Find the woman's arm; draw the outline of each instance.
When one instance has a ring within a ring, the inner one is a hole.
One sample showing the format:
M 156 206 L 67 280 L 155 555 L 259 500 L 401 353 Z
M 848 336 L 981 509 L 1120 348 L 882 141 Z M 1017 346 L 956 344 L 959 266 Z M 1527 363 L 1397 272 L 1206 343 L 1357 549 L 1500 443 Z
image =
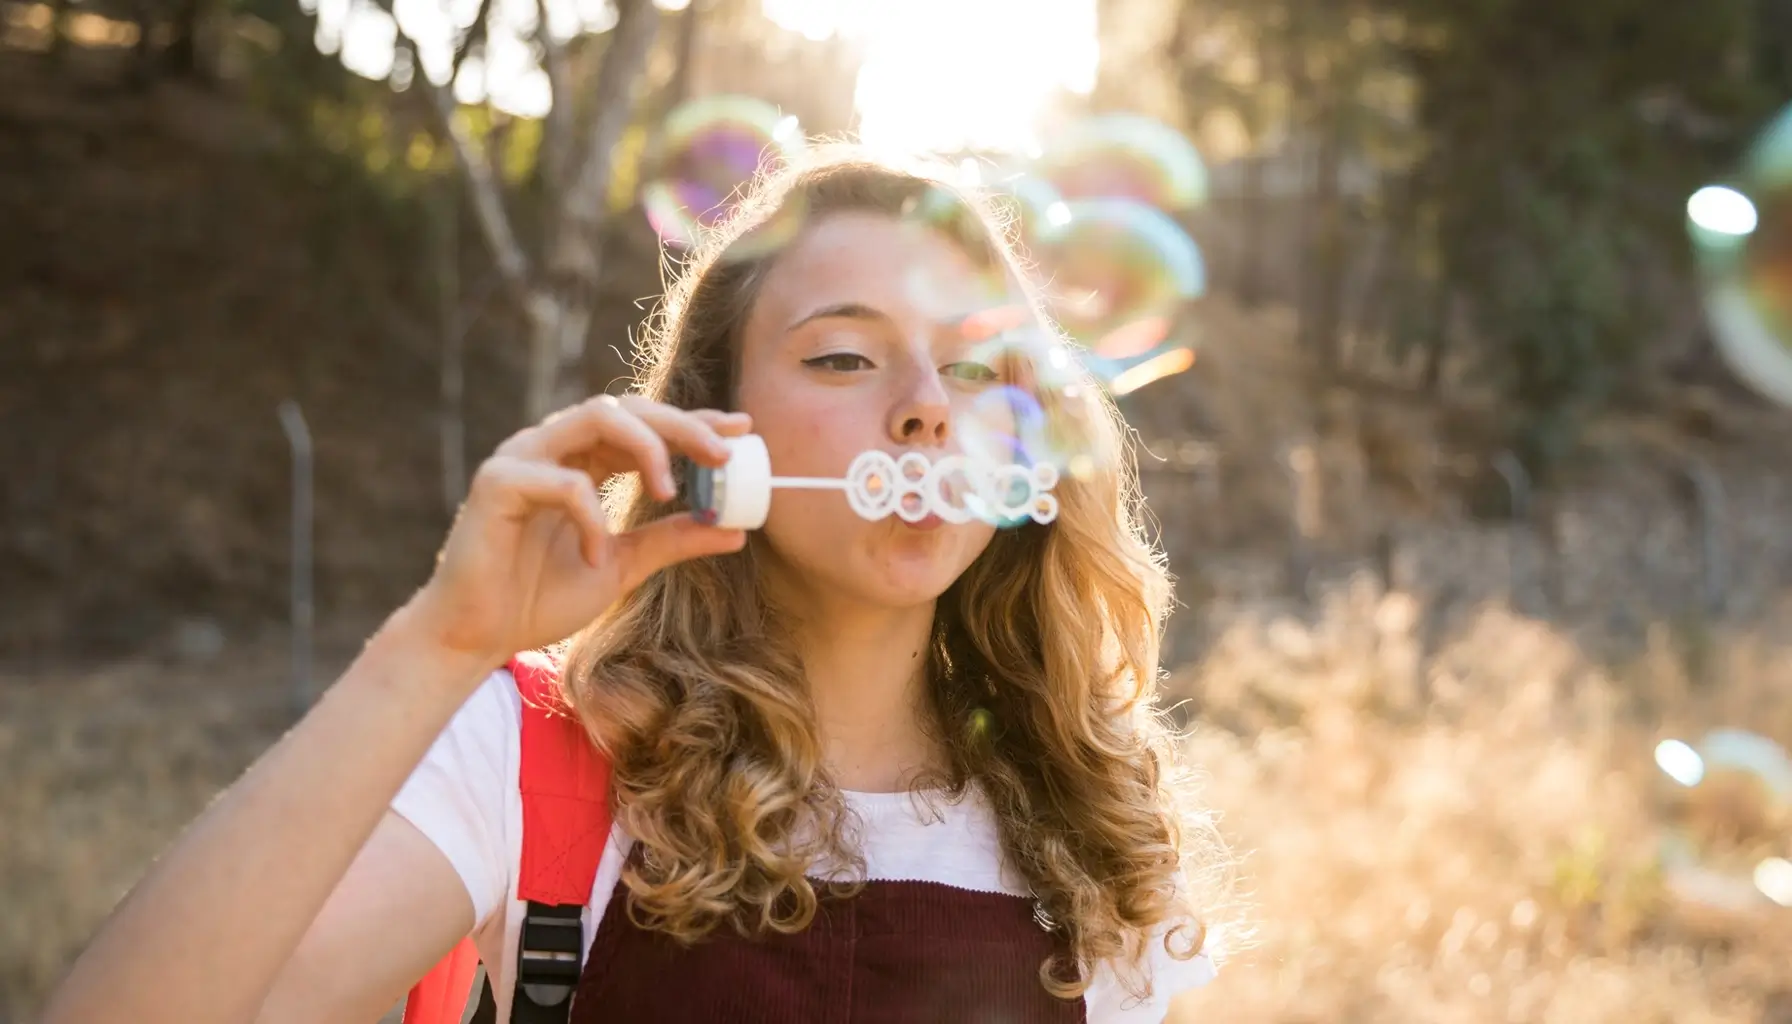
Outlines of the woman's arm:
M 192 1024 L 252 1021 L 332 892 L 342 888 L 341 903 L 380 893 L 380 902 L 326 915 L 310 958 L 314 963 L 336 960 L 351 949 L 330 950 L 330 931 L 351 936 L 390 912 L 413 915 L 387 919 L 385 934 L 358 967 L 378 989 L 383 963 L 406 972 L 419 961 L 418 975 L 473 927 L 471 906 L 451 866 L 420 834 L 402 822 L 379 827 L 395 794 L 444 726 L 492 666 L 448 653 L 410 626 L 408 608 L 395 615 L 309 714 L 195 822 L 122 903 L 64 980 L 43 1018 L 44 1024 L 122 1020 Z M 401 876 L 407 880 L 388 892 L 367 883 Z M 345 880 L 352 861 L 359 871 Z
M 474 927 L 474 914 L 462 881 L 449 861 L 425 835 L 400 815 L 387 813 L 278 976 L 256 1024 L 372 1024 L 397 1003 L 414 983 Z
M 723 435 L 745 433 L 750 421 L 737 414 L 683 411 L 643 399 L 601 396 L 510 437 L 480 468 L 428 584 L 373 637 L 361 655 L 306 716 L 195 822 L 113 913 L 52 997 L 44 1024 L 109 1021 L 202 1023 L 252 1021 L 263 1008 L 281 1019 L 305 1001 L 306 980 L 340 967 L 354 974 L 331 990 L 357 1015 L 364 1004 L 414 979 L 473 926 L 470 895 L 441 854 L 403 822 L 380 827 L 388 806 L 438 735 L 485 676 L 513 653 L 562 639 L 585 625 L 652 573 L 681 560 L 739 550 L 746 538 L 740 531 L 709 528 L 680 513 L 620 534 L 611 534 L 597 490 L 614 473 L 639 472 L 648 490 L 665 502 L 674 498 L 670 447 L 712 467 L 727 461 Z

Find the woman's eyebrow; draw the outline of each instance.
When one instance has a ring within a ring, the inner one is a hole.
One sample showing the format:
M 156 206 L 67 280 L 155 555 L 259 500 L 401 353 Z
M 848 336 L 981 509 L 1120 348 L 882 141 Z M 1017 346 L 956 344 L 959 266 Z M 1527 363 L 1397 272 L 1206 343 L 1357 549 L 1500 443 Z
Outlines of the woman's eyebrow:
M 805 315 L 787 328 L 785 333 L 791 333 L 816 320 L 838 318 L 884 322 L 888 322 L 892 319 L 885 313 L 865 304 L 856 302 L 846 302 L 826 306 Z

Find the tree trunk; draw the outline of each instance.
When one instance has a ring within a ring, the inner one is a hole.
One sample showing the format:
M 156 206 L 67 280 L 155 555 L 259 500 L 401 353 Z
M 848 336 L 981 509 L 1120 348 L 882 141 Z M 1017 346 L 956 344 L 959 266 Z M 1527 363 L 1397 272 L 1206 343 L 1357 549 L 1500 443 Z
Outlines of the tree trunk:
M 547 290 L 536 290 L 529 297 L 528 319 L 530 324 L 529 364 L 525 397 L 526 415 L 531 422 L 540 420 L 552 412 L 585 398 L 582 375 L 562 372 L 566 368 L 579 366 L 592 320 L 592 308 L 579 291 L 561 295 Z
M 446 511 L 452 516 L 465 497 L 468 483 L 464 405 L 464 342 L 468 317 L 462 312 L 459 268 L 460 256 L 459 208 L 454 192 L 447 191 L 440 204 L 442 208 L 436 219 L 441 229 L 434 240 L 439 326 L 441 334 L 439 436 L 442 471 L 442 494 Z
M 1343 145 L 1343 115 L 1338 99 L 1326 103 L 1318 124 L 1313 199 L 1313 259 L 1307 264 L 1311 274 L 1310 316 L 1303 318 L 1309 347 L 1328 376 L 1334 376 L 1340 367 L 1340 327 L 1345 258 L 1345 246 L 1341 184 Z
M 1429 336 L 1427 340 L 1422 377 L 1422 387 L 1427 394 L 1436 395 L 1441 391 L 1444 366 L 1449 353 L 1451 335 L 1452 291 L 1447 273 L 1440 273 L 1438 280 L 1434 284 L 1433 303 Z
M 584 397 L 583 363 L 586 343 L 600 289 L 604 234 L 609 222 L 608 194 L 613 172 L 614 150 L 633 115 L 635 88 L 641 78 L 658 27 L 660 10 L 649 0 L 623 4 L 593 91 L 605 100 L 595 116 L 582 165 L 559 200 L 543 281 L 531 288 L 528 300 L 531 336 L 527 413 L 533 420 Z
M 1264 239 L 1269 233 L 1265 187 L 1266 155 L 1255 151 L 1245 156 L 1242 169 L 1240 223 L 1243 228 L 1237 255 L 1238 271 L 1236 294 L 1241 306 L 1249 311 L 1260 308 L 1265 300 L 1264 269 L 1263 265 Z

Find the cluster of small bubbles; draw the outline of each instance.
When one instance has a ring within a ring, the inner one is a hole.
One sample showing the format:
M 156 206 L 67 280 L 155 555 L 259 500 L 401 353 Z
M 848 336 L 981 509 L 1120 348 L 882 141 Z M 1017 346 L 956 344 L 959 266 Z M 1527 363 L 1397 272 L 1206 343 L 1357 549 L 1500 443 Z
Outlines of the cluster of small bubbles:
M 1792 106 L 1787 106 L 1748 152 L 1734 182 L 1702 188 L 1687 203 L 1688 228 L 1700 263 L 1705 306 L 1714 337 L 1726 359 L 1741 378 L 1769 398 L 1792 406 Z
M 643 188 L 642 204 L 650 224 L 665 244 L 691 249 L 731 214 L 746 189 L 756 177 L 799 156 L 806 144 L 798 122 L 769 103 L 747 96 L 723 95 L 694 100 L 681 105 L 668 116 L 661 133 L 658 152 L 650 156 L 652 177 Z M 801 227 L 804 211 L 793 203 L 730 250 L 731 255 L 747 256 L 774 250 L 789 241 Z
M 1792 908 L 1792 781 L 1792 758 L 1773 740 L 1741 729 L 1716 729 L 1707 734 L 1696 746 L 1680 739 L 1663 740 L 1655 749 L 1655 762 L 1671 785 L 1667 801 L 1671 829 L 1661 847 L 1661 867 L 1671 891 L 1684 900 L 1725 910 L 1749 910 L 1767 903 Z
M 1095 451 L 1101 389 L 1120 396 L 1189 368 L 1196 358 L 1187 307 L 1205 292 L 1205 269 L 1200 250 L 1175 218 L 1207 200 L 1207 171 L 1184 135 L 1145 117 L 1106 114 L 1069 126 L 1030 162 L 997 167 L 966 159 L 942 186 L 926 190 L 902 211 L 905 220 L 961 238 L 974 219 L 957 190 L 979 190 L 1013 214 L 1017 236 L 1043 279 L 1042 305 L 1052 323 L 1040 323 L 1003 260 L 979 264 L 973 285 L 983 307 L 965 320 L 965 341 L 975 349 L 971 357 L 994 371 L 955 423 L 968 455 L 986 465 L 1041 466 L 1086 479 L 1108 453 Z M 642 201 L 650 223 L 667 245 L 690 249 L 727 218 L 752 181 L 774 167 L 798 159 L 806 143 L 797 122 L 762 100 L 735 95 L 702 98 L 680 106 L 666 120 L 648 166 Z M 802 229 L 806 210 L 789 203 L 776 215 L 730 247 L 730 256 L 751 257 L 784 246 Z M 951 305 L 933 294 L 955 291 L 923 276 L 905 284 L 924 307 Z M 894 479 L 887 481 L 893 510 L 901 510 Z

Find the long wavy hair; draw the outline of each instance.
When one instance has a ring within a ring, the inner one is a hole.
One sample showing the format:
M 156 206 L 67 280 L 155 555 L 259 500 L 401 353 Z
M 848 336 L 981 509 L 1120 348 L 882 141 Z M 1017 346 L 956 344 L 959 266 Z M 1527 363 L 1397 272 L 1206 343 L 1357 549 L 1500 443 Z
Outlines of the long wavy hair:
M 933 730 L 950 754 L 946 769 L 915 786 L 957 800 L 974 784 L 992 807 L 1005 853 L 1068 940 L 1069 961 L 1041 963 L 1040 980 L 1055 996 L 1080 997 L 1099 962 L 1115 963 L 1129 991 L 1149 994 L 1149 972 L 1137 969 L 1154 934 L 1178 957 L 1194 956 L 1207 940 L 1188 867 L 1204 871 L 1224 859 L 1206 819 L 1193 810 L 1171 736 L 1154 704 L 1161 630 L 1171 596 L 1164 559 L 1142 530 L 1136 470 L 1112 401 L 1097 396 L 1089 432 L 1092 471 L 1064 477 L 1057 521 L 1002 530 L 938 602 L 926 669 Z M 656 574 L 571 641 L 566 694 L 599 746 L 612 758 L 616 818 L 642 848 L 623 876 L 636 922 L 690 943 L 724 923 L 742 933 L 799 931 L 809 923 L 821 896 L 809 873 L 821 862 L 862 868 L 842 794 L 827 774 L 801 662 L 756 572 L 760 536 L 736 554 L 683 563 Z M 741 326 L 789 225 L 846 210 L 910 217 L 919 206 L 980 264 L 1028 280 L 1002 212 L 987 196 L 955 187 L 941 168 L 892 166 L 836 144 L 760 180 L 717 234 L 688 256 L 643 339 L 636 380 L 639 393 L 682 408 L 732 408 Z M 675 510 L 626 480 L 606 494 L 613 516 L 629 529 Z

